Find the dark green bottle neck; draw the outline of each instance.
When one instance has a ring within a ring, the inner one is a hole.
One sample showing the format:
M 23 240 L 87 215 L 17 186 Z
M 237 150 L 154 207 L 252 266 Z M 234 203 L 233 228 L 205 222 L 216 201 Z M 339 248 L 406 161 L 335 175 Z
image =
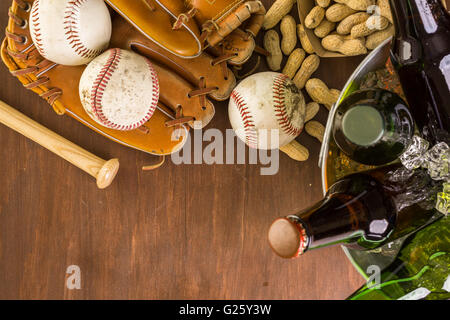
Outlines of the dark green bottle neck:
M 357 90 L 339 104 L 339 108 L 335 116 L 333 126 L 333 134 L 334 140 L 340 149 L 348 156 L 352 159 L 362 164 L 379 166 L 393 162 L 403 153 L 411 141 L 414 131 L 414 121 L 406 102 L 401 99 L 397 94 L 389 91 L 376 88 Z

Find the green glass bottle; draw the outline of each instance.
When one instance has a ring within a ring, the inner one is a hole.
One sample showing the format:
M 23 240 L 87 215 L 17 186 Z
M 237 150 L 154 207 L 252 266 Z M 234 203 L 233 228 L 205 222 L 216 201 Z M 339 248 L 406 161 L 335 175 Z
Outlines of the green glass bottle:
M 335 142 L 342 151 L 353 160 L 366 165 L 383 165 L 391 162 L 397 159 L 406 149 L 411 141 L 414 131 L 414 122 L 406 103 L 396 94 L 386 90 L 374 88 L 356 91 L 340 103 L 335 116 L 333 126 L 333 134 Z
M 421 299 L 430 300 L 437 300 L 450 299 L 450 218 L 444 217 L 411 236 L 404 242 L 402 248 L 393 263 L 379 274 L 379 283 L 372 281 L 368 283 L 358 290 L 347 299 L 352 300 L 417 300 Z

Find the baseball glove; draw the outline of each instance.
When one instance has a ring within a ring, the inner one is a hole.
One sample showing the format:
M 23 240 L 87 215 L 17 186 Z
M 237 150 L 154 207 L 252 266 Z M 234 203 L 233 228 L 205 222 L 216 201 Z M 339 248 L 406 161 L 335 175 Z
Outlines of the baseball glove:
M 147 37 L 155 42 L 168 51 L 176 55 L 189 58 L 199 56 L 205 48 L 210 48 L 217 58 L 225 60 L 234 65 L 241 65 L 249 59 L 255 48 L 254 38 L 261 28 L 266 10 L 260 1 L 250 0 L 130 0 L 105 0 L 109 4 Z
M 132 50 L 147 57 L 152 63 L 158 75 L 160 88 L 160 99 L 156 110 L 150 120 L 141 127 L 130 131 L 121 131 L 103 127 L 89 117 L 82 106 L 78 92 L 79 80 L 86 66 L 75 67 L 59 65 L 44 59 L 32 43 L 28 22 L 32 5 L 35 0 L 13 0 L 10 9 L 6 37 L 2 44 L 1 51 L 2 59 L 12 74 L 18 78 L 26 88 L 32 90 L 48 101 L 58 115 L 67 114 L 112 140 L 133 148 L 156 155 L 165 155 L 175 152 L 181 148 L 186 140 L 189 125 L 197 124 L 208 125 L 214 114 L 214 106 L 209 99 L 224 100 L 228 98 L 236 82 L 233 74 L 222 60 L 214 58 L 203 52 L 193 59 L 183 59 L 166 51 L 139 32 L 118 14 L 112 13 L 113 29 L 110 47 Z

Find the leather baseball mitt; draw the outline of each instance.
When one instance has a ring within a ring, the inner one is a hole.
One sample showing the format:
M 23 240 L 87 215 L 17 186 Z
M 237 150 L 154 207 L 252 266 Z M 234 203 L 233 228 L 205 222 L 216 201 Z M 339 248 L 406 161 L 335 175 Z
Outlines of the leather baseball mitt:
M 255 48 L 254 38 L 261 28 L 266 10 L 260 1 L 250 0 L 105 0 L 109 4 L 147 37 L 163 48 L 178 56 L 190 58 L 200 55 L 205 49 L 210 48 L 216 57 L 225 60 L 234 65 L 241 65 L 249 59 Z
M 132 50 L 146 57 L 151 61 L 159 79 L 160 97 L 157 108 L 150 120 L 141 127 L 130 131 L 121 131 L 107 128 L 98 124 L 84 111 L 78 92 L 79 80 L 86 66 L 67 66 L 59 65 L 44 59 L 32 43 L 29 27 L 30 12 L 34 0 L 13 0 L 9 13 L 9 20 L 4 41 L 1 48 L 1 57 L 11 73 L 19 79 L 26 88 L 32 90 L 48 101 L 58 115 L 68 114 L 92 129 L 118 143 L 155 155 L 166 155 L 177 151 L 183 146 L 190 126 L 200 123 L 204 126 L 208 124 L 214 115 L 214 106 L 209 99 L 224 100 L 228 98 L 236 82 L 233 74 L 222 60 L 213 58 L 205 53 L 201 53 L 194 59 L 184 59 L 165 50 L 138 31 L 118 14 L 113 13 L 112 19 L 113 25 L 110 47 Z

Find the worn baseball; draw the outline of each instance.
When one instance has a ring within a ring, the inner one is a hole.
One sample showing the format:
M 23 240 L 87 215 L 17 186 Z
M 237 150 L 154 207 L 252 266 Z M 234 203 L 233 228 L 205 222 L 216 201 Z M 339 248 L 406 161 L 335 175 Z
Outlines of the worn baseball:
M 152 116 L 156 108 L 159 97 L 159 84 L 157 75 L 150 61 L 146 58 L 131 51 L 114 48 L 103 53 L 88 64 L 81 77 L 79 87 L 80 99 L 85 110 L 90 117 L 103 126 L 118 130 L 133 130 L 145 124 Z
M 87 64 L 93 59 L 104 51 L 108 47 L 111 36 L 112 25 L 111 18 L 107 7 L 103 0 L 35 0 L 32 7 L 29 20 L 30 26 L 30 32 L 33 42 L 41 55 L 48 60 L 63 65 L 70 65 L 70 66 Z
M 305 100 L 303 94 L 289 78 L 283 74 L 272 72 L 263 72 L 252 75 L 240 82 L 231 94 L 229 105 L 229 118 L 232 126 L 237 136 L 251 148 L 266 149 L 275 149 L 287 145 L 300 134 L 304 126 L 305 110 Z M 278 142 L 271 138 L 278 136 Z

